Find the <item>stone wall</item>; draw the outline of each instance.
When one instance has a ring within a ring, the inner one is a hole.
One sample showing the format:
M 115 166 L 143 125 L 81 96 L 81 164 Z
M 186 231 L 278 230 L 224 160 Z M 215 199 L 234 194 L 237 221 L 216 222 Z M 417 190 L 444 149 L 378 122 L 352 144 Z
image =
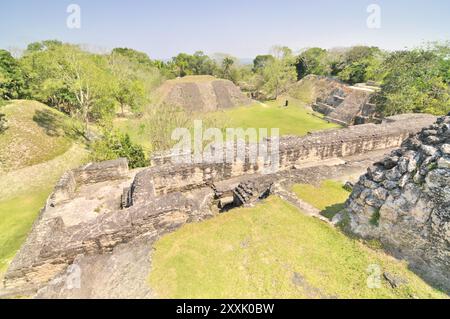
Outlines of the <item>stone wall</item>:
M 115 246 L 142 237 L 155 238 L 188 222 L 208 218 L 212 215 L 209 205 L 214 194 L 211 184 L 230 179 L 237 176 L 245 176 L 263 172 L 264 167 L 262 163 L 253 164 L 245 163 L 215 164 L 165 164 L 145 169 L 137 173 L 131 185 L 125 188 L 122 203 L 123 209 L 97 215 L 94 219 L 70 226 L 65 225 L 61 217 L 52 217 L 60 202 L 70 200 L 76 190 L 81 184 L 99 183 L 124 177 L 128 170 L 126 160 L 119 160 L 87 165 L 79 169 L 68 172 L 61 179 L 35 223 L 31 232 L 25 243 L 12 262 L 5 277 L 5 287 L 11 291 L 39 288 L 70 265 L 77 256 L 110 252 Z M 399 121 L 395 119 L 379 125 L 370 124 L 357 126 L 345 129 L 320 132 L 303 137 L 282 137 L 280 143 L 280 173 L 303 163 L 360 154 L 373 150 L 380 150 L 399 146 L 401 141 L 424 126 L 430 125 L 436 118 L 432 116 L 421 116 L 405 125 L 405 119 Z M 259 189 L 255 188 L 254 195 L 260 196 Z M 246 185 L 243 190 L 254 190 Z
M 61 202 L 72 199 L 75 193 L 76 188 L 81 185 L 95 183 L 120 179 L 125 177 L 128 172 L 128 161 L 124 158 L 114 160 L 98 163 L 90 163 L 77 169 L 71 170 L 63 174 L 62 176 L 56 185 L 49 199 L 51 205 L 55 205 Z
M 322 76 L 308 75 L 289 88 L 288 94 L 293 97 L 301 100 L 311 105 L 313 110 L 325 115 L 327 120 L 346 126 L 367 123 L 380 123 L 381 121 L 378 117 L 376 110 L 376 106 L 370 102 L 371 98 L 375 92 L 379 90 L 375 83 L 359 83 L 352 86 L 345 83 L 337 79 Z
M 106 161 L 99 163 L 90 163 L 78 169 L 72 170 L 76 181 L 79 184 L 97 183 L 99 182 L 118 179 L 124 178 L 128 172 L 128 161 L 124 158 L 121 159 Z
M 429 115 L 413 115 L 409 116 L 415 120 L 404 124 L 409 117 L 405 115 L 400 121 L 394 117 L 382 124 L 365 124 L 347 128 L 313 133 L 303 137 L 286 136 L 280 138 L 279 149 L 280 170 L 288 169 L 296 165 L 301 165 L 305 163 L 360 154 L 370 151 L 398 147 L 410 134 L 418 131 L 423 127 L 432 124 L 437 117 Z M 169 154 L 166 158 L 159 158 L 159 162 L 164 164 L 160 166 L 150 167 L 137 174 L 130 193 L 132 203 L 141 203 L 155 196 L 176 191 L 183 191 L 208 185 L 214 182 L 238 176 L 259 173 L 270 169 L 270 163 L 262 161 L 255 163 L 247 163 L 243 162 L 211 164 L 171 164 L 171 158 Z
M 397 256 L 408 260 L 412 268 L 417 270 L 427 279 L 450 292 L 450 113 L 448 117 L 439 118 L 436 123 L 423 129 L 417 134 L 409 138 L 396 150 L 383 160 L 368 169 L 367 173 L 360 178 L 347 202 L 345 211 L 335 217 L 335 223 L 349 219 L 348 230 L 362 237 L 378 239 Z
M 61 218 L 56 218 L 48 220 L 44 218 L 39 218 L 26 242 L 11 264 L 5 277 L 5 289 L 10 290 L 36 290 L 69 266 L 77 256 L 107 253 L 121 243 L 125 243 L 144 235 L 148 238 L 155 239 L 163 234 L 171 231 L 190 221 L 206 218 L 210 212 L 203 212 L 196 202 L 178 193 L 173 193 L 155 199 L 145 205 L 132 207 L 126 210 L 100 215 L 97 219 L 66 228 Z M 45 209 L 40 215 L 45 215 Z

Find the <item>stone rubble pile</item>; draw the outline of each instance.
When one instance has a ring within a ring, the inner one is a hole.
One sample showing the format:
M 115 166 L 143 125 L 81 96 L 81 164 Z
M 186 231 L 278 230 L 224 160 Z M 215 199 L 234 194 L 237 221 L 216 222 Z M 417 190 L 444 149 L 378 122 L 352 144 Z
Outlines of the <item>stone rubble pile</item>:
M 402 146 L 381 161 L 374 164 L 353 188 L 352 193 L 346 204 L 345 210 L 336 216 L 333 221 L 341 224 L 351 232 L 365 238 L 378 239 L 397 256 L 407 259 L 412 267 L 422 273 L 426 274 L 426 278 L 445 288 L 450 290 L 450 114 L 440 118 L 432 125 L 411 136 L 403 142 Z

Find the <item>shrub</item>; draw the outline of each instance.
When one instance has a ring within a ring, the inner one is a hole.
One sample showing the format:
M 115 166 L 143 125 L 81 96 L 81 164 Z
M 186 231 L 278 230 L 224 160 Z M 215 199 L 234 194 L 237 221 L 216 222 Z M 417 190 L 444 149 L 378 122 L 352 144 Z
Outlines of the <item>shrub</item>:
M 116 159 L 122 157 L 127 158 L 131 168 L 144 167 L 148 165 L 148 161 L 146 158 L 145 153 L 142 147 L 132 142 L 128 134 L 124 134 L 114 131 L 106 131 L 101 139 L 94 141 L 91 146 L 92 150 L 91 157 L 93 161 L 102 161 Z
M 371 225 L 378 227 L 379 226 L 380 212 L 378 208 L 373 214 L 369 222 L 370 222 Z

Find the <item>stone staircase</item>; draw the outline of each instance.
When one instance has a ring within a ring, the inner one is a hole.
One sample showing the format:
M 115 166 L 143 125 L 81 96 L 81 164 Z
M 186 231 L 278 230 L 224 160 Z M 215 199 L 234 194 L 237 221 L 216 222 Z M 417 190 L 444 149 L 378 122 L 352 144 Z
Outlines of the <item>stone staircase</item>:
M 362 83 L 353 86 L 342 87 L 334 89 L 326 98 L 322 99 L 318 98 L 312 106 L 313 110 L 325 115 L 326 120 L 337 123 L 344 126 L 355 125 L 369 123 L 378 123 L 382 121 L 376 117 L 376 106 L 369 102 L 371 95 L 379 89 L 375 86 Z

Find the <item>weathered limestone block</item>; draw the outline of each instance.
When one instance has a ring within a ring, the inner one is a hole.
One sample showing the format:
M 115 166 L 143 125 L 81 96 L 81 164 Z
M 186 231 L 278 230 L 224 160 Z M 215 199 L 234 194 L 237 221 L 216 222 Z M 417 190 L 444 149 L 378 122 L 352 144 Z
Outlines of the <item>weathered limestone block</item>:
M 37 223 L 31 233 L 25 244 L 19 252 L 10 267 L 5 277 L 5 288 L 10 289 L 18 288 L 25 289 L 38 288 L 57 275 L 75 260 L 78 255 L 86 255 L 107 253 L 112 251 L 117 245 L 129 242 L 140 236 L 144 236 L 156 238 L 160 235 L 171 231 L 190 221 L 191 215 L 199 211 L 201 207 L 194 201 L 187 198 L 181 193 L 172 193 L 158 198 L 142 206 L 132 207 L 128 209 L 101 215 L 94 220 L 65 228 L 61 218 L 52 219 L 44 223 Z M 196 220 L 209 217 L 209 215 L 196 214 Z
M 90 163 L 78 169 L 73 170 L 76 182 L 79 184 L 97 183 L 107 181 L 120 179 L 126 177 L 128 170 L 128 161 L 124 158 L 119 158 L 121 159 L 107 161 L 98 163 Z
M 352 194 L 346 204 L 345 210 L 340 214 L 347 214 L 350 218 L 349 231 L 366 238 L 375 238 L 380 240 L 387 248 L 400 257 L 409 260 L 411 266 L 423 275 L 423 277 L 444 289 L 450 292 L 450 161 L 447 153 L 448 147 L 446 134 L 450 116 L 438 118 L 436 123 L 425 128 L 402 143 L 402 147 L 368 170 L 355 186 Z M 374 190 L 372 185 L 385 178 L 382 184 L 384 191 Z M 375 215 L 370 216 L 371 208 L 376 208 Z M 376 216 L 378 219 L 377 223 L 373 222 Z
M 279 138 L 279 165 L 276 169 L 285 170 L 305 163 L 360 154 L 370 151 L 398 147 L 412 133 L 416 133 L 424 126 L 431 125 L 437 118 L 433 116 L 412 114 L 407 116 L 387 118 L 386 122 L 380 125 L 368 124 L 354 126 L 344 129 L 316 132 L 303 137 L 287 136 Z M 137 175 L 131 190 L 132 198 L 132 203 L 136 202 L 145 201 L 156 195 L 202 187 L 223 180 L 238 176 L 261 173 L 272 167 L 270 162 L 250 162 L 248 157 L 251 147 L 247 144 L 246 161 L 230 163 L 174 164 L 171 160 L 171 154 L 159 159 L 164 165 L 151 167 L 144 170 Z M 373 173 L 379 176 L 373 180 L 377 182 L 384 180 L 386 174 L 395 181 L 399 180 L 402 173 L 405 169 L 406 161 L 399 170 L 388 173 L 383 170 Z M 394 155 L 386 165 L 394 168 L 398 159 L 398 155 Z M 415 119 L 407 125 L 403 123 L 410 118 Z M 397 185 L 391 185 L 391 189 Z
M 237 206 L 246 205 L 250 205 L 257 201 L 268 197 L 273 191 L 273 182 L 267 181 L 269 182 L 252 180 L 253 181 L 242 182 L 235 188 L 233 192 L 234 204 Z
M 74 195 L 76 187 L 76 182 L 75 177 L 72 171 L 67 171 L 69 172 L 64 173 L 56 185 L 54 190 L 50 197 L 50 205 L 57 205 L 58 203 L 72 199 Z

